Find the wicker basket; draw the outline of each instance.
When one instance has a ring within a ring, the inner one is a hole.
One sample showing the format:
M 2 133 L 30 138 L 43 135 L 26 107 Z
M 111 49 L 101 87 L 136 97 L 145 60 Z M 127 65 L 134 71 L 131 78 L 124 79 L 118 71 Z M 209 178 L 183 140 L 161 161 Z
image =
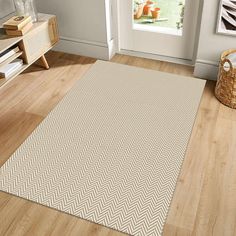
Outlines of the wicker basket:
M 221 56 L 221 59 L 219 67 L 219 71 L 218 78 L 215 90 L 215 95 L 220 102 L 229 107 L 236 109 L 236 69 L 232 64 L 230 60 L 226 58 L 229 54 L 234 53 L 236 52 L 236 50 L 226 50 Z M 225 68 L 226 63 L 229 67 L 230 68 Z

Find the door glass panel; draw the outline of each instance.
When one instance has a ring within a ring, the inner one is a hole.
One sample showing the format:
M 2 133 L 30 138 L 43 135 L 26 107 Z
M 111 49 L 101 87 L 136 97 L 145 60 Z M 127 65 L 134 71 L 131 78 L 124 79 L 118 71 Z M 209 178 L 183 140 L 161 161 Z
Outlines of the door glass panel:
M 182 36 L 183 20 L 184 16 L 185 0 L 133 0 L 133 29 L 140 30 L 162 33 L 178 35 Z

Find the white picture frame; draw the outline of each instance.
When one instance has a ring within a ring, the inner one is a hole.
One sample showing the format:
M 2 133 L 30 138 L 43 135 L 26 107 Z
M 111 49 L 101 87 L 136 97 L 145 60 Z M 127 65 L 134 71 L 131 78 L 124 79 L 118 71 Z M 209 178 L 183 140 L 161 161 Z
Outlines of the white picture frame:
M 216 32 L 219 34 L 231 35 L 236 36 L 236 0 L 220 0 L 219 5 L 219 10 L 217 22 L 217 28 Z
M 0 19 L 2 19 L 7 16 L 14 12 L 15 11 L 15 7 L 13 1 L 14 0 L 0 0 Z

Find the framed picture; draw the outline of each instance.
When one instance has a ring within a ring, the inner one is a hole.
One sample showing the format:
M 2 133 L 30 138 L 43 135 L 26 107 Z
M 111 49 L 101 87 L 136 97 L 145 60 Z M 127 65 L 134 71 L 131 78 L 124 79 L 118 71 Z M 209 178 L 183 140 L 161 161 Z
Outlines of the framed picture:
M 230 35 L 236 35 L 236 0 L 220 0 L 219 9 L 218 21 L 217 26 L 217 33 L 225 34 Z
M 1 19 L 14 12 L 15 10 L 15 9 L 14 5 L 13 0 L 0 0 L 0 19 Z

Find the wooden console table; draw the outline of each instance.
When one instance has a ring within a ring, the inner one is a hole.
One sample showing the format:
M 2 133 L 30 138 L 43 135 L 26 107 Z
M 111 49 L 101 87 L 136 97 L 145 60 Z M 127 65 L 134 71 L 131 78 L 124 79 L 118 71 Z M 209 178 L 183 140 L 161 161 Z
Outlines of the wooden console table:
M 20 48 L 20 52 L 17 53 L 6 60 L 0 64 L 0 66 L 10 62 L 19 57 L 19 58 L 23 59 L 24 64 L 23 64 L 22 68 L 9 78 L 7 79 L 0 79 L 0 87 L 4 85 L 13 79 L 40 58 L 46 69 L 50 69 L 44 54 L 52 48 L 59 40 L 58 30 L 57 25 L 56 16 L 53 15 L 43 14 L 40 13 L 38 22 L 34 23 L 32 28 L 24 36 L 18 37 L 11 37 L 4 34 L 0 34 L 0 53 L 4 52 L 4 51 L 13 46 L 17 46 Z

